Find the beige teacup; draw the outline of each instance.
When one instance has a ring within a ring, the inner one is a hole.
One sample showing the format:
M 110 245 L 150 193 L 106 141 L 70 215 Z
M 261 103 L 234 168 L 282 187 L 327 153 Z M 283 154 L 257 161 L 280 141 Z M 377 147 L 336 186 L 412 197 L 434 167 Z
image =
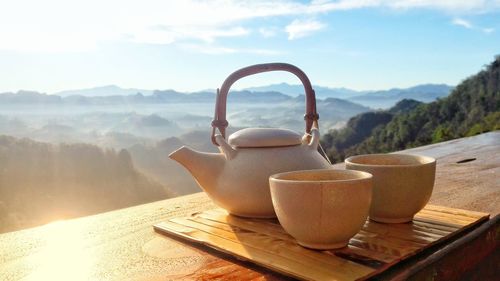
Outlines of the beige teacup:
M 315 170 L 299 171 L 276 174 L 270 177 L 270 183 L 272 202 L 279 221 L 285 230 L 298 241 L 301 246 L 316 249 L 332 249 L 345 247 L 350 239 L 361 229 L 367 218 L 371 199 L 372 187 L 372 175 L 364 172 L 343 170 L 325 169 L 327 170 Z
M 370 155 L 362 155 L 350 157 L 345 160 L 346 169 L 364 171 L 373 174 L 373 197 L 369 215 L 372 220 L 385 223 L 402 223 L 411 221 L 414 215 L 422 209 L 427 203 L 431 196 L 435 179 L 436 159 L 429 157 L 405 154 L 372 154 Z

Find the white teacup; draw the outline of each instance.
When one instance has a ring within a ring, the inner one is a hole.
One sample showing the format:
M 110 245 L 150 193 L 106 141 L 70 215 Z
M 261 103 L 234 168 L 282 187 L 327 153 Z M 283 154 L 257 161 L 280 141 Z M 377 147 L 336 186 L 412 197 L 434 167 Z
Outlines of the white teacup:
M 317 170 L 297 171 L 277 174 L 270 176 L 270 183 L 272 202 L 279 221 L 283 228 L 304 247 L 316 249 L 332 249 L 344 247 L 348 244 L 349 239 L 359 231 L 367 219 L 372 193 L 372 175 L 364 172 L 343 170 L 327 169 L 325 170 Z
M 378 222 L 389 223 L 402 223 L 412 221 L 414 215 L 422 209 L 428 202 L 431 196 L 435 180 L 436 160 L 430 157 L 405 154 L 370 154 L 350 157 L 345 160 L 346 168 L 352 170 L 364 171 L 373 174 L 373 195 L 372 204 L 370 210 L 370 219 Z

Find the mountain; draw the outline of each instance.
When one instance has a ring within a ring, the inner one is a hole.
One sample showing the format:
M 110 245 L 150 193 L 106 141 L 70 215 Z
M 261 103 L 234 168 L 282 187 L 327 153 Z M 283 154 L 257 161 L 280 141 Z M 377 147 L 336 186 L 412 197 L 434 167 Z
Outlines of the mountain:
M 172 90 L 154 90 L 148 96 L 136 91 L 134 94 L 99 95 L 104 92 L 97 92 L 93 94 L 82 93 L 84 94 L 58 95 L 49 95 L 36 92 L 20 91 L 16 93 L 0 93 L 0 103 L 7 104 L 34 104 L 38 105 L 51 104 L 80 105 L 119 105 L 142 104 L 186 103 L 215 103 L 215 93 L 211 92 L 207 92 L 183 93 Z M 282 93 L 273 91 L 269 92 L 252 92 L 244 90 L 242 91 L 232 91 L 227 99 L 228 103 L 236 102 L 245 103 L 268 103 L 281 102 L 293 98 Z
M 137 136 L 145 138 L 154 138 L 157 136 L 172 136 L 181 131 L 180 127 L 176 123 L 155 114 L 147 115 L 142 115 L 134 113 L 130 113 L 130 114 L 120 121 L 114 124 L 110 130 L 112 132 L 128 132 L 133 133 Z
M 201 191 L 199 187 L 191 175 L 186 169 L 176 162 L 168 158 L 169 154 L 174 151 L 185 145 L 196 150 L 206 152 L 218 152 L 217 148 L 211 142 L 210 133 L 207 129 L 206 131 L 192 131 L 177 137 L 172 137 L 161 140 L 152 145 L 137 144 L 127 149 L 131 154 L 134 163 L 141 172 L 147 175 L 151 178 L 165 185 L 177 195 L 185 195 Z M 229 129 L 228 134 L 232 133 L 235 129 Z
M 420 105 L 424 103 L 422 102 L 410 99 L 404 99 L 400 101 L 395 105 L 386 111 L 390 112 L 389 113 L 395 114 L 399 114 L 406 113 L 414 109 Z
M 443 84 L 423 84 L 407 88 L 395 88 L 387 90 L 375 91 L 358 91 L 345 88 L 332 88 L 317 86 L 313 86 L 317 99 L 336 98 L 343 99 L 373 108 L 380 108 L 385 109 L 394 105 L 399 101 L 405 99 L 411 99 L 423 102 L 431 102 L 439 98 L 447 96 L 454 87 Z M 304 94 L 304 90 L 302 85 L 292 85 L 284 83 L 265 86 L 248 88 L 246 90 L 259 92 L 260 91 L 274 91 L 283 93 L 292 96 Z
M 287 83 L 280 83 L 278 84 L 273 84 L 265 86 L 255 87 L 246 88 L 245 90 L 255 92 L 279 92 L 291 96 L 296 96 L 305 94 L 303 85 L 296 84 L 292 85 Z M 345 88 L 331 88 L 314 85 L 313 88 L 318 99 L 322 99 L 331 97 L 343 99 L 346 99 L 352 96 L 368 93 L 364 91 L 357 91 Z
M 103 86 L 91 88 L 83 89 L 67 90 L 54 93 L 54 94 L 62 97 L 73 96 L 95 97 L 98 96 L 108 96 L 133 95 L 139 93 L 145 95 L 149 95 L 153 93 L 153 90 L 148 90 L 131 88 L 127 88 L 127 89 L 119 87 L 115 85 L 106 85 L 108 86 Z
M 16 93 L 7 92 L 5 93 L 0 93 L 0 103 L 5 104 L 58 104 L 62 102 L 62 97 L 54 95 L 49 95 L 33 91 L 27 91 L 21 90 Z
M 448 96 L 453 87 L 443 84 L 424 84 L 404 89 L 396 88 L 388 90 L 370 92 L 365 94 L 348 97 L 348 100 L 355 102 L 374 108 L 381 108 L 385 109 L 394 105 L 399 101 L 405 99 L 411 99 L 427 103 L 435 101 L 436 99 Z
M 189 93 L 178 92 L 174 90 L 148 90 L 131 88 L 126 89 L 113 85 L 85 89 L 61 91 L 47 96 L 67 102 L 80 103 L 131 103 L 144 103 L 181 102 L 214 102 L 215 98 L 215 91 L 208 90 L 204 91 Z M 240 91 L 232 91 L 227 100 L 257 102 L 280 101 L 289 98 L 287 95 L 277 91 L 264 91 L 254 92 L 246 90 Z M 25 102 L 29 101 L 28 97 L 21 99 Z M 16 97 L 15 94 L 9 93 L 12 97 Z M 36 92 L 30 92 L 36 95 Z
M 344 127 L 340 129 L 332 130 L 323 136 L 322 141 L 331 161 L 335 162 L 339 162 L 345 159 L 351 148 L 365 140 L 371 135 L 375 129 L 387 124 L 393 119 L 396 114 L 400 114 L 408 112 L 412 110 L 423 103 L 413 100 L 408 100 L 406 99 L 399 102 L 393 107 L 386 111 L 382 110 L 371 112 L 362 113 L 351 118 Z
M 303 116 L 305 112 L 305 97 L 303 95 L 292 98 L 289 98 L 284 101 L 271 104 L 265 103 L 254 104 L 250 107 L 245 107 L 233 113 L 228 114 L 228 120 L 231 125 L 235 125 L 241 127 L 276 127 L 292 129 L 299 132 L 304 130 L 304 125 Z M 324 100 L 318 99 L 316 102 L 317 110 L 320 116 L 320 131 L 326 131 L 337 126 L 342 122 L 353 116 L 362 112 L 370 111 L 370 108 L 341 99 L 329 98 Z M 228 109 L 233 109 L 230 105 Z
M 17 104 L 55 104 L 59 103 L 77 105 L 155 104 L 170 103 L 215 103 L 215 91 L 205 91 L 190 93 L 178 92 L 174 90 L 158 90 L 124 89 L 114 85 L 106 86 L 87 89 L 65 91 L 50 95 L 43 94 L 35 92 L 21 91 L 17 93 L 6 93 L 0 94 L 0 103 Z M 368 107 L 385 109 L 394 105 L 399 101 L 405 99 L 412 99 L 423 102 L 430 102 L 448 95 L 453 87 L 443 84 L 425 84 L 403 89 L 397 88 L 380 91 L 357 91 L 344 88 L 333 88 L 314 86 L 317 100 L 331 98 L 344 99 Z M 265 86 L 249 88 L 239 91 L 231 91 L 227 102 L 260 103 L 282 102 L 304 94 L 303 85 L 292 85 L 284 83 Z
M 52 221 L 99 213 L 111 210 L 164 199 L 171 197 L 173 193 L 160 184 L 140 173 L 134 166 L 128 150 L 117 151 L 109 149 L 103 149 L 93 145 L 77 143 L 55 145 L 31 140 L 25 138 L 21 139 L 8 136 L 0 136 L 0 159 L 2 159 L 2 169 L 0 169 L 0 233 L 47 223 Z
M 184 145 L 203 152 L 218 152 L 217 147 L 212 144 L 210 136 L 210 127 L 206 127 L 177 136 L 164 139 L 154 144 L 137 144 L 127 149 L 131 154 L 134 163 L 138 169 L 149 177 L 163 184 L 178 195 L 183 195 L 200 191 L 200 189 L 190 174 L 179 164 L 168 158 L 170 153 Z M 305 125 L 303 118 L 305 107 L 305 96 L 300 96 L 293 98 L 286 96 L 286 100 L 271 107 L 266 104 L 259 104 L 228 114 L 229 125 L 227 134 L 228 136 L 235 131 L 244 127 L 271 127 L 286 128 L 304 133 Z M 320 132 L 325 132 L 330 128 L 337 127 L 350 117 L 357 114 L 371 110 L 369 108 L 340 99 L 329 98 L 324 100 L 317 100 L 317 106 L 320 117 Z M 205 124 L 210 124 L 211 118 Z M 236 94 L 234 98 L 239 99 Z M 277 99 L 281 95 L 276 95 Z
M 357 130 L 353 120 L 359 116 L 348 121 L 349 126 L 339 131 L 333 131 L 323 137 L 323 145 L 333 159 L 340 159 L 352 155 L 360 154 L 389 152 L 463 137 L 500 129 L 500 56 L 497 56 L 493 62 L 480 72 L 466 79 L 455 88 L 449 96 L 427 104 L 405 103 L 415 108 L 407 110 L 395 110 L 398 112 L 387 122 L 381 122 L 365 129 L 371 133 L 364 132 L 364 137 L 353 140 L 345 144 L 339 145 L 343 140 L 337 141 L 340 136 L 350 136 L 350 132 Z M 384 113 L 393 114 L 389 112 Z
M 0 94 L 0 128 L 3 134 L 19 137 L 26 137 L 45 142 L 57 143 L 64 142 L 69 143 L 84 142 L 117 149 L 131 147 L 135 142 L 141 144 L 150 144 L 165 138 L 182 135 L 194 130 L 204 131 L 210 128 L 214 113 L 215 95 L 209 92 L 186 94 L 170 90 L 156 91 L 148 96 L 138 94 L 127 96 L 102 96 L 94 97 L 74 96 L 62 97 L 38 93 L 22 94 Z M 228 95 L 227 119 L 233 127 L 279 127 L 300 131 L 304 131 L 305 96 L 293 97 L 276 92 L 262 92 L 236 91 Z M 323 100 L 317 99 L 317 107 L 321 116 L 320 127 L 322 132 L 342 126 L 348 118 L 371 109 L 345 100 L 330 98 Z
M 277 91 L 259 92 L 253 92 L 244 90 L 242 91 L 235 91 L 228 95 L 228 101 L 241 102 L 260 102 L 264 101 L 269 102 L 280 102 L 285 101 L 290 99 L 290 96 Z

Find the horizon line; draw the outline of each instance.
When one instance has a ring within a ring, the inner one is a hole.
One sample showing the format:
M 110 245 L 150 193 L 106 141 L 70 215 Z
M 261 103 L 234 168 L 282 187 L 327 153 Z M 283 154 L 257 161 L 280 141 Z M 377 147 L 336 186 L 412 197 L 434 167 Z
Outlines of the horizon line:
M 105 85 L 83 88 L 76 88 L 57 91 L 50 92 L 28 89 L 19 89 L 16 91 L 0 91 L 0 94 L 4 94 L 9 93 L 16 94 L 20 92 L 35 92 L 40 94 L 53 95 L 58 95 L 64 92 L 79 91 L 97 89 L 109 87 L 115 87 L 121 90 L 138 90 L 138 93 L 145 94 L 140 91 L 154 92 L 157 91 L 169 91 L 169 90 L 185 94 L 190 94 L 204 92 L 215 92 L 217 88 L 209 89 L 211 88 L 192 91 L 187 91 L 177 90 L 172 88 L 156 89 L 150 89 L 134 87 L 122 87 L 118 85 L 114 84 L 109 84 Z M 313 88 L 326 88 L 332 90 L 336 90 L 341 89 L 353 91 L 363 93 L 371 92 L 386 91 L 398 89 L 407 89 L 419 86 L 429 85 L 454 87 L 457 85 L 452 85 L 445 83 L 434 83 L 430 82 L 428 83 L 414 84 L 414 85 L 403 87 L 405 86 L 398 86 L 380 89 L 356 89 L 347 87 L 339 86 L 332 87 L 334 86 L 313 85 Z M 273 83 L 269 84 L 259 85 L 248 87 L 234 87 L 232 90 L 242 91 L 247 90 L 254 88 L 266 87 L 278 85 L 301 86 L 301 84 L 292 84 L 284 82 L 279 83 Z M 253 92 L 259 92 L 258 90 Z

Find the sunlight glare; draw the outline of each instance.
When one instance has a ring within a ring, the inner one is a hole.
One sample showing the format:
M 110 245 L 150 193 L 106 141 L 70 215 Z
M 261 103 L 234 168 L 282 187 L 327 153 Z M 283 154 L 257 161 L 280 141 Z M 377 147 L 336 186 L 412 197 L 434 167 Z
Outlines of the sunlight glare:
M 80 225 L 65 221 L 57 221 L 46 225 L 46 232 L 43 233 L 46 244 L 37 255 L 33 267 L 36 269 L 24 280 L 87 280 L 91 279 L 91 271 L 95 263 L 94 258 L 90 250 L 85 248 L 82 229 Z

